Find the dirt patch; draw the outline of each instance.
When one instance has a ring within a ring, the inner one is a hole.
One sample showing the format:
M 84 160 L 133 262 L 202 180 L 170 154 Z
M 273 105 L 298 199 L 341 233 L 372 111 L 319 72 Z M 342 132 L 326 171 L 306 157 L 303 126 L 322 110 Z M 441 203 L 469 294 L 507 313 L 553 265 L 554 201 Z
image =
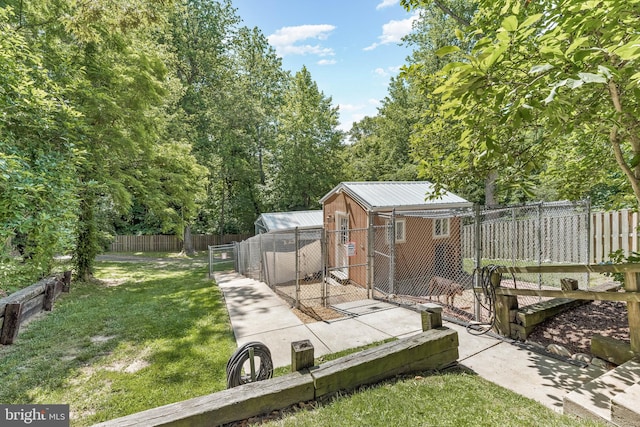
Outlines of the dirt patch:
M 332 320 L 344 317 L 342 314 L 328 307 L 312 307 L 304 306 L 300 309 L 292 308 L 293 313 L 304 323 L 312 323 L 320 321 L 325 321 Z
M 583 306 L 567 311 L 547 320 L 537 327 L 526 340 L 546 346 L 553 343 L 562 345 L 572 353 L 591 353 L 590 345 L 591 338 L 594 334 L 598 334 L 625 341 L 630 343 L 627 310 L 625 302 L 595 301 Z

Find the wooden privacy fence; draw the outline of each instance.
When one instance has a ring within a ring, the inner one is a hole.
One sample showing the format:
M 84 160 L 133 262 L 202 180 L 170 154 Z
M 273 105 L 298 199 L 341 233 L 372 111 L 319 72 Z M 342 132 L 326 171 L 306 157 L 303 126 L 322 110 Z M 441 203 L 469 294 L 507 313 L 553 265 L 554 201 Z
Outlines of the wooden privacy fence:
M 108 250 L 111 252 L 176 252 L 183 250 L 183 241 L 174 235 L 116 235 Z M 208 246 L 213 246 L 227 244 L 236 241 L 242 241 L 250 237 L 252 234 L 227 234 L 222 236 L 218 235 L 200 234 L 192 234 L 194 251 L 200 251 L 208 250 Z
M 591 258 L 590 262 L 597 263 L 609 261 L 609 255 L 614 252 L 620 249 L 627 255 L 634 251 L 638 251 L 638 213 L 630 210 L 619 210 L 621 211 L 601 212 L 595 212 L 591 214 Z
M 67 271 L 62 276 L 45 278 L 30 286 L 14 293 L 4 298 L 0 299 L 0 344 L 7 345 L 13 343 L 18 334 L 21 324 L 33 316 L 43 311 L 51 311 L 53 308 L 53 303 L 62 292 L 69 292 L 69 288 L 71 280 L 71 271 Z
M 482 223 L 479 237 L 482 244 L 482 255 L 484 259 L 521 260 L 568 263 L 601 263 L 610 261 L 610 254 L 621 249 L 625 255 L 639 251 L 638 213 L 625 208 L 625 210 L 588 213 L 588 222 L 586 213 L 569 214 L 562 216 L 515 218 L 511 221 L 508 217 Z M 462 231 L 463 246 L 465 250 L 464 257 L 473 258 L 475 232 L 474 225 L 465 225 Z M 588 243 L 588 261 L 586 256 Z

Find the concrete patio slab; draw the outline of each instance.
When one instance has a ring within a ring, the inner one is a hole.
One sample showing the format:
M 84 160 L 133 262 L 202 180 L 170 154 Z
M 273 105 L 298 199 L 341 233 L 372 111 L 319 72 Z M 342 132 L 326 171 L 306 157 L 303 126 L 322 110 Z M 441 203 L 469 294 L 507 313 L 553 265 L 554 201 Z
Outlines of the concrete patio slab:
M 314 347 L 314 353 L 316 357 L 332 353 L 330 349 L 308 329 L 306 325 L 301 325 L 284 328 L 277 330 L 244 336 L 237 339 L 238 345 L 239 346 L 252 341 L 256 341 L 264 343 L 269 349 L 271 353 L 274 368 L 291 365 L 291 343 L 297 341 L 309 339 Z
M 229 309 L 232 326 L 237 339 L 239 338 L 266 332 L 275 331 L 301 325 L 303 324 L 297 316 L 292 312 L 288 306 L 282 306 L 264 307 L 262 308 L 236 307 Z
M 342 312 L 348 313 L 354 315 L 361 315 L 380 312 L 381 311 L 398 308 L 397 306 L 385 302 L 374 300 L 361 300 L 357 301 L 349 302 L 337 304 L 332 305 L 332 307 L 337 309 Z
M 338 304 L 337 308 L 353 316 L 326 322 L 304 323 L 295 316 L 287 303 L 278 297 L 267 285 L 247 279 L 234 273 L 216 279 L 224 295 L 238 345 L 251 341 L 261 341 L 271 350 L 274 367 L 285 366 L 291 364 L 291 342 L 308 339 L 313 343 L 316 357 L 397 337 L 407 336 L 421 331 L 421 318 L 418 312 L 377 300 L 363 300 Z M 458 324 L 447 322 L 443 325 L 458 332 L 459 348 L 459 362 L 486 379 L 515 392 L 537 401 L 561 413 L 564 396 L 581 385 L 602 374 L 601 368 L 584 368 L 560 359 L 536 353 L 489 335 L 474 335 Z
M 449 322 L 445 322 L 445 326 L 455 330 L 458 332 L 459 340 L 459 362 L 463 363 L 466 359 L 495 346 L 499 345 L 502 341 L 490 335 L 485 334 L 481 335 L 474 335 L 468 332 L 464 326 Z
M 356 320 L 367 325 L 392 337 L 395 337 L 422 332 L 421 314 L 403 308 L 395 307 L 385 309 L 380 311 L 362 315 L 357 317 Z
M 581 385 L 601 375 L 603 370 L 595 368 L 582 368 L 559 359 L 530 351 L 505 342 L 501 342 L 497 345 L 491 346 L 460 362 L 484 378 L 494 383 L 539 402 L 548 407 L 558 412 L 562 412 L 564 396 Z M 461 347 L 465 346 L 461 341 Z
M 311 323 L 306 325 L 313 334 L 317 337 L 333 352 L 354 348 L 393 338 L 393 336 L 380 331 L 369 326 L 353 318 L 348 318 L 341 321 L 336 321 L 329 323 L 321 322 Z

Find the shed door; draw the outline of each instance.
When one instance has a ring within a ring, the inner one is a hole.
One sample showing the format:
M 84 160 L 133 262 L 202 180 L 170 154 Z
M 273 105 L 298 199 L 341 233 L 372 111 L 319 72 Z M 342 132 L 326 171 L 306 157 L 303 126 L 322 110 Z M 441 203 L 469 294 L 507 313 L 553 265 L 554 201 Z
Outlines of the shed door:
M 343 213 L 336 213 L 336 219 L 338 227 L 338 234 L 335 248 L 336 270 L 339 274 L 344 276 L 343 279 L 348 279 L 348 269 L 349 261 L 347 251 L 347 242 L 349 242 L 349 219 L 347 215 Z

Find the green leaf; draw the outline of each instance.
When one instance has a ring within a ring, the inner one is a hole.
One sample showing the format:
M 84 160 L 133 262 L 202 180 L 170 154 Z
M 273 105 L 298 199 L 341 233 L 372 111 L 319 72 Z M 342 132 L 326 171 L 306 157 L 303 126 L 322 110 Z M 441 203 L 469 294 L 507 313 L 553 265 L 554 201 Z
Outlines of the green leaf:
M 578 37 L 578 38 L 574 40 L 566 51 L 567 56 L 568 55 L 575 51 L 577 48 L 583 45 L 588 41 L 589 37 Z
M 543 15 L 542 13 L 538 13 L 530 16 L 521 24 L 521 27 L 528 27 L 540 20 L 540 19 Z
M 548 63 L 544 63 L 546 64 L 535 65 L 529 70 L 529 74 L 537 74 L 545 72 L 554 68 L 554 66 Z
M 578 75 L 583 82 L 588 83 L 606 83 L 609 81 L 603 76 L 598 74 L 590 73 L 578 73 Z
M 632 60 L 636 59 L 640 57 L 640 40 L 637 39 L 613 50 L 613 53 L 617 55 L 624 60 Z
M 516 16 L 512 15 L 503 20 L 501 26 L 501 27 L 507 31 L 512 32 L 517 30 L 518 26 L 518 21 Z
M 551 103 L 554 99 L 557 92 L 557 88 L 558 87 L 554 86 L 551 91 L 547 98 L 545 98 L 544 103 L 547 104 Z
M 457 46 L 446 46 L 439 49 L 435 52 L 436 55 L 440 57 L 456 52 L 460 51 L 460 48 Z

